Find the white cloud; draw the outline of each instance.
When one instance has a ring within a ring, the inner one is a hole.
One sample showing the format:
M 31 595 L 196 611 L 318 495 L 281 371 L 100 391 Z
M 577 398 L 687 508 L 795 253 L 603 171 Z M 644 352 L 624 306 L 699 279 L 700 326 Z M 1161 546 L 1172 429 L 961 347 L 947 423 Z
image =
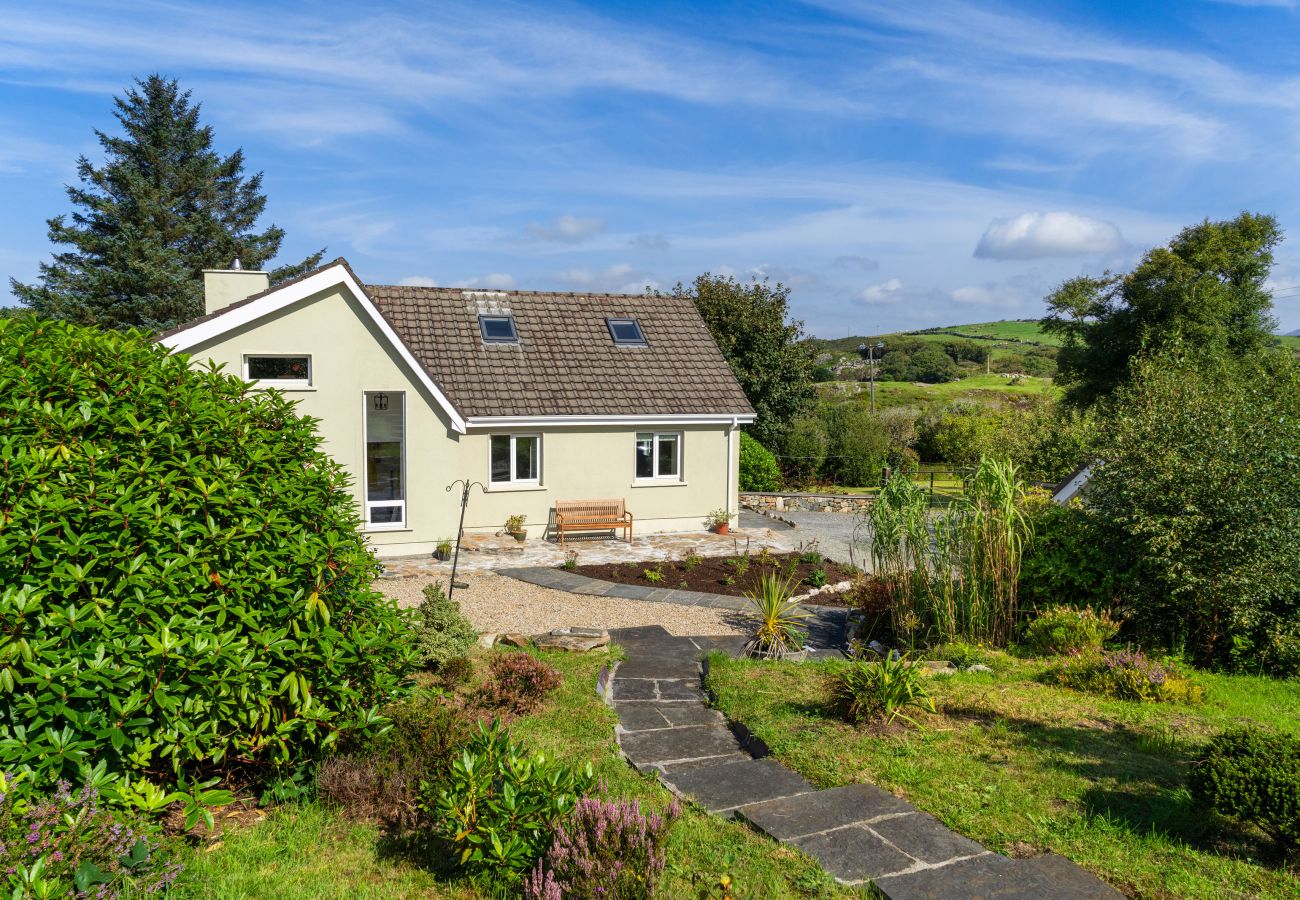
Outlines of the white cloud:
M 433 287 L 437 286 L 437 281 L 430 277 L 426 276 L 413 276 L 403 278 L 398 281 L 399 285 L 407 286 L 426 287 Z
M 994 295 L 986 288 L 974 286 L 965 286 L 953 290 L 950 296 L 953 301 L 960 304 L 988 304 L 994 302 Z
M 467 279 L 456 283 L 455 287 L 464 288 L 479 288 L 491 290 L 510 290 L 516 287 L 516 279 L 508 273 L 492 273 L 483 276 Z
M 995 220 L 982 235 L 975 249 L 975 257 L 991 259 L 1028 259 L 1123 252 L 1125 242 L 1118 228 L 1110 222 L 1067 212 L 1026 212 L 1012 218 Z
M 576 266 L 555 274 L 555 279 L 564 284 L 583 290 L 608 291 L 622 293 L 640 293 L 644 290 L 648 273 L 638 271 L 629 263 L 616 263 L 604 269 L 594 269 L 583 266 Z
M 897 278 L 892 278 L 886 281 L 869 286 L 862 291 L 862 298 L 869 302 L 890 302 L 896 299 L 898 294 L 904 287 L 903 282 Z
M 643 234 L 637 235 L 628 242 L 632 245 L 646 249 L 657 250 L 666 250 L 671 247 L 671 243 L 668 237 L 660 232 L 655 234 Z
M 571 243 L 579 243 L 605 230 L 606 222 L 598 218 L 585 218 L 568 215 L 562 215 L 551 224 L 530 223 L 527 228 L 528 235 L 534 240 L 550 242 Z

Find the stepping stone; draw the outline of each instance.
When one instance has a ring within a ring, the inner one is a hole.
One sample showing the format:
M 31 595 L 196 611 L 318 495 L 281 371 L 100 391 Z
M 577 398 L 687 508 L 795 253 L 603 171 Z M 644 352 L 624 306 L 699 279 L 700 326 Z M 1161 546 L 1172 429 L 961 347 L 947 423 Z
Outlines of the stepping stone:
M 698 704 L 669 704 L 661 705 L 649 703 L 635 702 L 631 703 L 615 703 L 614 708 L 619 717 L 619 722 L 625 731 L 632 732 L 681 726 L 706 725 L 725 726 L 725 720 L 721 713 Z
M 877 879 L 887 874 L 901 872 L 915 866 L 917 861 L 862 826 L 854 825 L 836 830 L 818 833 L 795 839 L 788 842 L 816 859 L 831 874 L 839 881 L 852 884 Z
M 741 748 L 734 735 L 727 728 L 717 725 L 703 725 L 645 731 L 627 732 L 620 736 L 620 746 L 625 755 L 640 768 L 739 753 Z
M 944 866 L 925 868 L 878 878 L 874 885 L 890 900 L 1046 900 L 1060 900 L 1067 895 L 1058 892 L 1052 884 L 1042 882 L 1019 871 L 1015 861 L 990 853 L 956 862 Z
M 958 858 L 976 855 L 985 852 L 985 848 L 975 842 L 952 831 L 932 816 L 919 811 L 908 815 L 882 819 L 874 822 L 869 826 L 872 831 L 926 864 L 935 865 Z
M 1045 887 L 1050 886 L 1052 895 L 1063 900 L 1120 900 L 1123 894 L 1105 883 L 1095 875 L 1062 856 L 1051 852 L 1043 856 L 1015 861 L 1017 868 L 1038 879 Z
M 700 673 L 700 665 L 697 654 L 692 647 L 692 653 L 677 659 L 651 659 L 639 657 L 620 662 L 616 675 L 620 678 L 693 678 L 698 681 Z
M 730 813 L 740 806 L 811 792 L 815 789 L 801 777 L 773 760 L 746 758 L 714 765 L 681 770 L 669 765 L 661 779 L 672 789 L 689 797 L 709 811 L 720 814 Z
M 911 813 L 916 811 L 912 805 L 874 785 L 854 784 L 745 806 L 738 810 L 736 815 L 775 839 L 783 841 L 869 821 L 881 816 Z
M 704 696 L 695 679 L 684 680 L 624 679 L 616 676 L 613 685 L 612 700 L 618 701 L 689 702 L 695 704 L 702 704 Z

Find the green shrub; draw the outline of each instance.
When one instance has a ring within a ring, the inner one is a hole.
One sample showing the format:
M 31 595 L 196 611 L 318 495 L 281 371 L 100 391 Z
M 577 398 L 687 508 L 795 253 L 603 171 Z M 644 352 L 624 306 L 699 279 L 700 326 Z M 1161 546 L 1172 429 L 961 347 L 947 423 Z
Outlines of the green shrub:
M 457 864 L 471 873 L 490 873 L 495 878 L 516 878 L 535 863 L 550 844 L 554 826 L 572 810 L 577 800 L 593 788 L 596 782 L 589 762 L 584 770 L 571 769 L 540 754 L 530 755 L 511 740 L 509 732 L 494 721 L 489 727 L 481 724 L 450 768 L 443 788 L 428 782 L 423 787 L 422 809 L 430 816 L 435 832 L 452 846 Z
M 809 585 L 816 588 L 824 587 L 827 583 L 827 575 L 824 569 L 816 568 L 803 580 Z
M 801 554 L 798 558 L 799 563 L 814 565 L 821 563 L 823 559 L 822 555 L 818 552 L 814 550 L 809 550 Z
M 926 686 L 924 672 L 904 655 L 886 656 L 878 661 L 858 660 L 853 662 L 837 677 L 832 694 L 833 701 L 851 723 L 875 720 L 887 725 L 899 717 L 913 724 L 918 724 L 903 711 L 915 707 L 935 713 L 935 706 Z
M 384 734 L 321 762 L 316 773 L 317 790 L 322 799 L 338 805 L 350 816 L 365 821 L 379 821 L 399 831 L 413 828 L 422 822 L 419 808 L 421 783 L 442 783 L 455 758 L 474 732 L 474 719 L 462 708 L 439 695 L 419 694 L 407 700 L 393 704 L 383 710 L 392 725 Z
M 755 439 L 743 432 L 740 436 L 738 481 L 740 491 L 778 491 L 781 486 L 781 471 L 775 456 Z
M 819 414 L 828 442 L 821 476 L 835 484 L 858 487 L 878 485 L 888 450 L 888 436 L 865 404 L 858 402 L 845 402 L 821 407 Z
M 526 653 L 519 652 L 505 654 L 494 657 L 489 664 L 490 674 L 480 689 L 479 700 L 483 706 L 510 715 L 527 715 L 537 710 L 546 696 L 561 683 L 562 676 L 555 668 Z
M 1122 612 L 1127 628 L 1145 644 L 1186 650 L 1199 664 L 1291 674 L 1300 673 L 1300 564 L 1300 492 L 1296 475 L 1296 449 L 1300 444 L 1300 366 L 1285 355 L 1231 363 L 1195 354 L 1171 355 L 1135 363 L 1133 383 L 1116 392 L 1097 455 L 1104 460 L 1087 487 L 1087 500 L 1105 526 L 1113 566 L 1132 573 Z
M 436 669 L 449 660 L 464 656 L 477 644 L 478 633 L 470 622 L 461 612 L 458 604 L 447 597 L 440 583 L 431 583 L 423 589 L 423 598 L 416 610 L 415 620 L 411 627 L 412 640 L 420 665 L 427 669 Z
M 71 777 L 94 760 L 104 764 L 106 795 L 123 774 L 167 779 L 171 773 L 244 765 L 240 778 L 253 781 L 312 761 L 339 738 L 380 725 L 373 710 L 394 695 L 413 663 L 405 614 L 371 586 L 379 566 L 365 545 L 347 475 L 323 450 L 313 420 L 298 415 L 292 401 L 211 369 L 197 370 L 140 334 L 106 332 L 22 316 L 0 321 L 0 630 L 0 771 L 30 771 L 37 785 Z
M 965 670 L 975 665 L 987 665 L 992 658 L 983 648 L 963 641 L 955 641 L 934 648 L 926 652 L 926 658 L 937 660 L 945 660 L 951 662 L 957 669 Z
M 688 573 L 693 571 L 704 563 L 704 558 L 700 555 L 696 553 L 690 553 L 682 560 L 682 569 Z
M 1227 731 L 1214 738 L 1201 754 L 1191 770 L 1188 783 L 1193 796 L 1226 816 L 1252 823 L 1290 850 L 1300 846 L 1300 740 L 1294 737 L 1246 728 Z
M 1055 503 L 1045 496 L 1035 496 L 1024 508 L 1033 526 L 1031 539 L 1025 547 L 1019 579 L 1019 600 L 1022 610 L 1042 609 L 1068 599 L 1073 605 L 1104 609 L 1113 608 L 1125 590 L 1127 570 L 1116 564 L 1114 548 L 1110 547 L 1097 514 L 1088 507 L 1075 505 L 1065 506 Z
M 1204 699 L 1204 690 L 1193 681 L 1149 658 L 1139 651 L 1122 650 L 1100 653 L 1092 652 L 1073 655 L 1045 672 L 1043 680 L 1082 691 L 1110 696 L 1117 699 L 1142 702 L 1175 702 L 1198 703 Z
M 1119 632 L 1119 625 L 1105 613 L 1099 615 L 1091 609 L 1082 609 L 1065 606 L 1058 606 L 1042 610 L 1025 628 L 1024 637 L 1027 644 L 1034 653 L 1041 655 L 1062 655 L 1074 652 L 1101 650 L 1105 642 L 1113 638 Z
M 782 454 L 780 461 L 786 477 L 796 483 L 804 483 L 816 479 L 821 471 L 828 451 L 829 440 L 820 419 L 804 417 L 796 420 L 783 437 L 781 447 Z
M 567 550 L 562 566 L 565 570 L 572 571 L 578 567 L 579 555 L 578 551 L 574 550 Z

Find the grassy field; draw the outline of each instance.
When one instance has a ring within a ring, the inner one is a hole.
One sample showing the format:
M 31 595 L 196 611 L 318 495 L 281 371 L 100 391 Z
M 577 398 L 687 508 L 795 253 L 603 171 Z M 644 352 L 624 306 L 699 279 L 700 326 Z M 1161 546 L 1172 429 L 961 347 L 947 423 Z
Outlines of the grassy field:
M 184 860 L 186 867 L 172 893 L 182 898 L 270 898 L 277 900 L 308 900 L 312 898 L 477 898 L 490 896 L 457 879 L 440 876 L 386 852 L 380 831 L 371 825 L 351 822 L 319 802 L 271 811 L 262 823 L 231 830 L 209 849 L 193 849 Z M 724 874 L 731 876 L 736 898 L 865 897 L 865 893 L 836 885 L 813 860 L 740 826 L 689 808 L 671 831 L 663 897 L 722 896 L 711 889 Z M 614 741 L 615 714 L 594 693 L 597 674 L 607 655 L 539 654 L 563 673 L 563 682 L 541 713 L 515 721 L 513 734 L 532 748 L 577 765 L 590 761 L 609 793 L 661 808 L 669 802 L 669 794 L 653 780 L 637 773 L 619 754 Z
M 1107 700 L 1036 682 L 1043 664 L 991 653 L 995 674 L 963 674 L 930 682 L 940 712 L 918 715 L 922 728 L 887 733 L 846 725 L 828 710 L 829 680 L 843 662 L 776 664 L 713 658 L 709 682 L 724 713 L 762 737 L 779 759 L 822 787 L 869 780 L 901 794 L 954 829 L 993 849 L 1014 855 L 1053 850 L 1088 868 L 1130 896 L 1145 898 L 1300 898 L 1300 879 L 1286 870 L 1263 835 L 1221 821 L 1194 803 L 1183 784 L 1190 758 L 1206 737 L 1229 725 L 1254 722 L 1292 731 L 1300 730 L 1300 683 L 1241 676 L 1197 674 L 1210 695 L 1205 705 L 1146 705 Z
M 1004 404 L 1022 398 L 1060 393 L 1051 379 L 1025 376 L 1016 384 L 1007 376 L 995 374 L 970 376 L 957 381 L 936 384 L 927 384 L 908 382 L 876 382 L 876 402 L 878 411 L 901 407 L 919 407 L 962 399 L 993 404 Z M 818 386 L 822 399 L 861 397 L 865 403 L 871 390 L 868 382 L 827 382 Z

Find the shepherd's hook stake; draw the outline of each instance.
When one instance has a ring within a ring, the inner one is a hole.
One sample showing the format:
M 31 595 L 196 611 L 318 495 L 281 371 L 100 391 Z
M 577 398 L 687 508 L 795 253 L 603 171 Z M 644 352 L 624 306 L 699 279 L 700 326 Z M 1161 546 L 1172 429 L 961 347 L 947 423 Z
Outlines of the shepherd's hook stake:
M 485 493 L 487 488 L 480 482 L 467 479 L 457 479 L 445 487 L 446 492 L 450 492 L 459 484 L 463 486 L 461 504 L 460 520 L 456 537 L 456 544 L 453 559 L 453 566 L 450 578 L 449 588 L 447 593 L 448 601 L 452 598 L 454 590 L 457 586 L 456 577 L 465 513 L 468 503 L 472 487 L 477 486 Z M 462 584 L 461 587 L 467 588 L 468 584 Z

